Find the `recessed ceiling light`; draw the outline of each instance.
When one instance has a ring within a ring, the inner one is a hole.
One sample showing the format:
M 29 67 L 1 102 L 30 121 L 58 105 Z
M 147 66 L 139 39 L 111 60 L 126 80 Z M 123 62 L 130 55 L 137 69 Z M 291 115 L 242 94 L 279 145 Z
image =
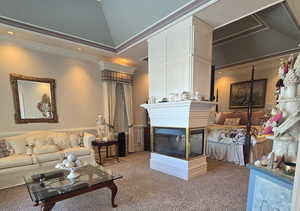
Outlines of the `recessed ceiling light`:
M 6 32 L 10 35 L 14 35 L 14 33 L 15 32 L 11 31 Z
M 79 47 L 78 46 L 77 50 L 80 51 L 83 49 Z

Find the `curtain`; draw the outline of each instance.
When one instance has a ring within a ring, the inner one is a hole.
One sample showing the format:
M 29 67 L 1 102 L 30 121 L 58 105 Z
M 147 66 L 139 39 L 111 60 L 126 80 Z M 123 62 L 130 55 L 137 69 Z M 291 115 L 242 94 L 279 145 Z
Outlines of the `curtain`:
M 118 133 L 123 132 L 127 132 L 128 130 L 128 124 L 126 107 L 125 102 L 124 92 L 123 85 L 120 83 L 118 83 L 116 87 L 116 106 L 114 124 L 114 132 Z
M 104 115 L 106 123 L 109 125 L 107 130 L 106 135 L 109 135 L 109 132 L 113 132 L 114 124 L 115 113 L 116 99 L 116 82 L 114 81 L 103 81 L 104 99 Z
M 123 85 L 125 101 L 128 124 L 129 129 L 128 130 L 128 151 L 130 152 L 134 152 L 134 140 L 133 123 L 133 113 L 132 106 L 133 108 L 132 101 L 132 87 L 130 84 L 126 84 L 124 83 Z

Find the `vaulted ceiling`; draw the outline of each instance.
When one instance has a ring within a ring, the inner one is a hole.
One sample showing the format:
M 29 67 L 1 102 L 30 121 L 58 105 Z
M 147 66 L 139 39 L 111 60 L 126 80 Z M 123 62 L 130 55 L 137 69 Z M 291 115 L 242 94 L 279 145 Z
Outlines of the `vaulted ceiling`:
M 82 45 L 93 50 L 93 54 L 117 54 L 137 61 L 147 56 L 147 38 L 154 32 L 187 14 L 196 16 L 215 28 L 214 35 L 214 48 L 213 53 L 214 63 L 217 68 L 288 51 L 297 48 L 300 41 L 299 29 L 289 10 L 281 0 L 257 0 L 249 1 L 227 0 L 100 0 L 22 0 L 0 0 L 0 27 L 0 33 L 7 30 L 7 26 L 25 30 L 17 33 L 18 38 L 24 38 L 52 45 L 59 40 L 68 40 L 73 45 Z M 299 0 L 287 0 L 287 2 L 294 2 L 292 9 L 300 9 Z M 35 38 L 45 33 L 45 37 Z M 50 40 L 48 35 L 53 38 L 61 38 Z M 57 45 L 62 46 L 59 42 Z M 31 33 L 33 31 L 39 33 Z M 84 52 L 88 52 L 87 48 Z
M 100 2 L 96 0 L 48 0 L 44 1 L 38 0 L 1 0 L 0 5 L 0 16 L 39 27 L 77 37 L 94 42 L 103 44 L 111 47 L 115 47 L 153 24 L 191 1 L 192 0 L 152 0 L 148 1 L 134 0 L 127 1 L 121 0 L 103 0 Z

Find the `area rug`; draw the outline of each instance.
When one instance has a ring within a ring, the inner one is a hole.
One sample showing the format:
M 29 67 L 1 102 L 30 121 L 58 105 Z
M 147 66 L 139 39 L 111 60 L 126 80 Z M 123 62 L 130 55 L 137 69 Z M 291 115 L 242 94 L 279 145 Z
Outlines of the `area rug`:
M 105 166 L 114 172 L 124 176 L 124 178 L 116 182 L 119 190 L 116 198 L 117 208 L 111 208 L 110 199 L 111 192 L 107 189 L 102 189 L 79 196 L 57 203 L 53 209 L 55 211 L 73 211 L 82 210 L 86 211 L 107 210 L 117 210 L 140 211 L 144 210 L 179 211 L 198 210 L 213 211 L 238 211 L 246 210 L 247 187 L 248 183 L 249 170 L 246 168 L 227 163 L 217 161 L 209 160 L 209 170 L 207 174 L 193 179 L 188 182 L 150 169 L 149 166 L 149 153 L 142 152 L 132 154 L 127 157 L 121 159 L 120 163 L 110 162 Z M 39 206 L 34 208 L 25 186 L 21 186 L 0 191 L 0 210 L 15 211 L 29 211 L 40 210 Z

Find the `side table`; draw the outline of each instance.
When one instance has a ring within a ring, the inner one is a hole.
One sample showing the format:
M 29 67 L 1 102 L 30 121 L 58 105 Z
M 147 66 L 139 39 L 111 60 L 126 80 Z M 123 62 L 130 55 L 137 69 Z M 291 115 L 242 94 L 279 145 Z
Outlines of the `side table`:
M 100 163 L 98 164 L 103 165 L 103 162 L 101 154 L 101 148 L 104 147 L 106 148 L 106 158 L 114 157 L 119 163 L 119 148 L 118 141 L 114 140 L 108 141 L 102 141 L 102 140 L 98 138 L 97 137 L 95 141 L 92 141 L 92 146 L 97 147 L 99 155 L 99 159 Z M 116 151 L 115 156 L 109 156 L 108 149 L 111 145 L 112 146 L 115 145 L 116 147 Z

